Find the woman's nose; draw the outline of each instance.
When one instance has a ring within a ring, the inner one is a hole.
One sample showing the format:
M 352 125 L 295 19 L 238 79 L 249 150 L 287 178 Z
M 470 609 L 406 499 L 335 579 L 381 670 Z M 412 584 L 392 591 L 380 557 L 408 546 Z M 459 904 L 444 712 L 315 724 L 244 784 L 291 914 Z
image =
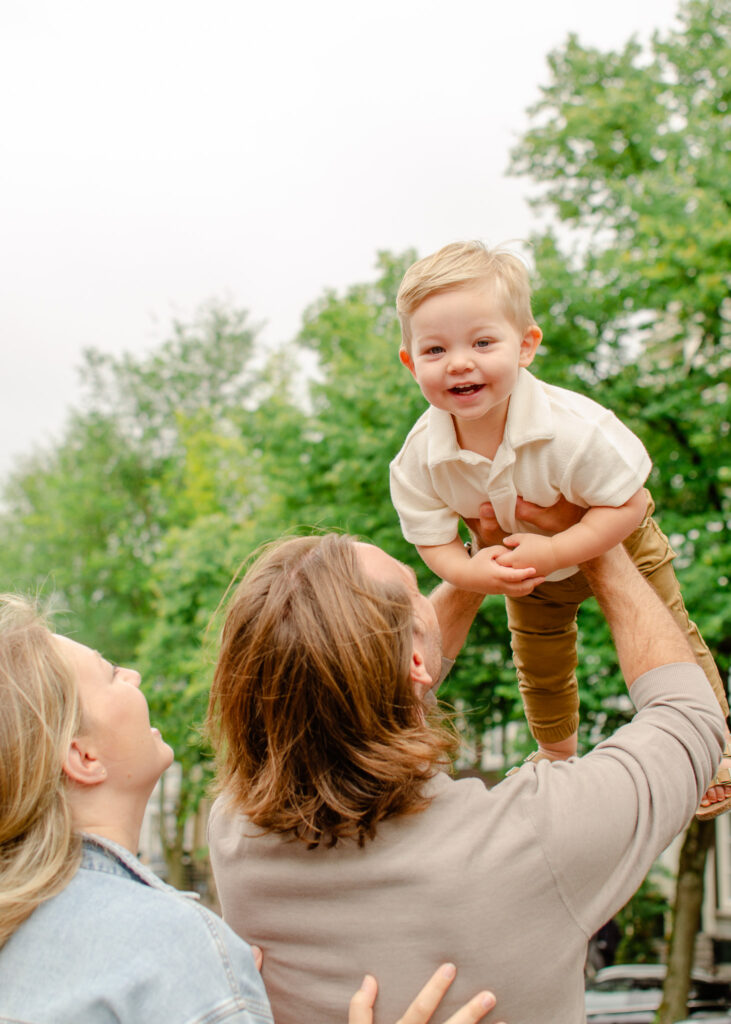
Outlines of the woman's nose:
M 141 676 L 139 672 L 135 670 L 131 669 L 123 669 L 127 677 L 127 681 L 139 689 L 141 685 Z

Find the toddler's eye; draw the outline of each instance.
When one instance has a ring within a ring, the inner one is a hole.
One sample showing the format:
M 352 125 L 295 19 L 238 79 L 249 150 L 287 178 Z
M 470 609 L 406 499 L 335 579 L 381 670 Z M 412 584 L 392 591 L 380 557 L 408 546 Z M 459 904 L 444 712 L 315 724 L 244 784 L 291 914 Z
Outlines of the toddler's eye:
M 490 344 L 490 339 L 478 339 L 475 344 L 477 348 L 487 348 Z
M 443 353 L 444 349 L 440 346 L 436 345 L 431 347 L 426 351 L 425 355 L 435 355 Z

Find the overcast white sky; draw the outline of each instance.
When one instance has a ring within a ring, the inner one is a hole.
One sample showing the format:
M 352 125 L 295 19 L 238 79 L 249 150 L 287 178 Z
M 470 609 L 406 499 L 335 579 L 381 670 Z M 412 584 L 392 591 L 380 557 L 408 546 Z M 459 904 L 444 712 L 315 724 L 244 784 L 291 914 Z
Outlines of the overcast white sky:
M 295 336 L 303 309 L 327 287 L 341 288 L 372 276 L 376 250 L 416 247 L 422 255 L 456 238 L 479 237 L 493 243 L 527 235 L 534 220 L 524 200 L 530 183 L 505 177 L 509 149 L 526 126 L 525 110 L 548 79 L 546 55 L 573 31 L 585 44 L 619 48 L 634 32 L 645 41 L 654 28 L 665 30 L 674 22 L 677 0 L 616 0 L 598 5 L 581 0 L 360 0 L 269 0 L 125 0 L 124 4 L 85 0 L 3 0 L 0 15 L 0 332 L 3 371 L 0 380 L 0 479 L 19 456 L 59 435 L 68 406 L 79 402 L 77 371 L 83 347 L 143 353 L 164 337 L 172 316 L 187 319 L 207 298 L 228 298 L 267 323 L 263 338 L 273 344 Z

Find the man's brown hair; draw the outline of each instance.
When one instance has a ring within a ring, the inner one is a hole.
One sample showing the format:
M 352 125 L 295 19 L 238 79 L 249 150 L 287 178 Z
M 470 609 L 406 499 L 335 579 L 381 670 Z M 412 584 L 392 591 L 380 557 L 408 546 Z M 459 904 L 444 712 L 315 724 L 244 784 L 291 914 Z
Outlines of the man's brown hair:
M 314 846 L 348 837 L 362 841 L 374 835 L 377 823 L 388 816 L 422 810 L 429 802 L 422 794 L 423 783 L 455 748 L 454 736 L 442 726 L 428 722 L 410 679 L 413 611 L 407 588 L 372 580 L 361 570 L 353 537 L 329 534 L 289 539 L 269 546 L 250 568 L 230 600 L 211 692 L 207 725 L 217 747 L 218 787 L 254 824 L 266 830 L 292 834 Z

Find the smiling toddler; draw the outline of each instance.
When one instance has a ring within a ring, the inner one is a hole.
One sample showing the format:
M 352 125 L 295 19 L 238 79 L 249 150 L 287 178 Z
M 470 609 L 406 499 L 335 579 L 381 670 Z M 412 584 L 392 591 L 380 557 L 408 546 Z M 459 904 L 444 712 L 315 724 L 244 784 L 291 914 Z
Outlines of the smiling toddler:
M 411 371 L 430 406 L 413 428 L 391 466 L 391 493 L 405 538 L 415 544 L 424 562 L 441 578 L 464 590 L 505 594 L 514 656 L 526 717 L 539 748 L 533 759 L 563 760 L 576 753 L 579 703 L 576 676 L 576 617 L 579 604 L 592 593 L 577 565 L 623 542 L 639 568 L 682 625 L 727 717 L 729 709 L 721 679 L 707 646 L 686 613 L 672 565 L 673 551 L 651 515 L 655 505 L 644 485 L 652 465 L 643 444 L 614 414 L 582 394 L 543 383 L 528 371 L 543 335 L 531 312 L 529 275 L 523 262 L 513 253 L 468 242 L 451 244 L 412 265 L 405 275 L 396 300 L 402 329 L 401 362 Z M 562 497 L 587 510 L 579 522 L 552 536 L 516 518 L 517 497 L 548 507 Z M 503 543 L 471 554 L 458 537 L 458 518 L 475 518 L 488 500 L 505 535 Z M 720 788 L 731 781 L 725 762 L 731 755 L 728 743 L 723 765 L 698 815 L 708 818 L 731 808 L 731 791 Z

